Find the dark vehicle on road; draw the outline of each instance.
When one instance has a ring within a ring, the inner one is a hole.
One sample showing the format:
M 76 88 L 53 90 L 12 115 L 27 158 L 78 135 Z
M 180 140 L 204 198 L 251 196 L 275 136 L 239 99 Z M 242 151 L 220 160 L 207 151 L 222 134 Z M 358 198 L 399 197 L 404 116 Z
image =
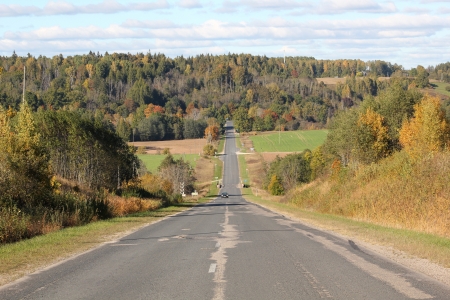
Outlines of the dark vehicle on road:
M 227 192 L 223 192 L 222 194 L 221 192 L 221 197 L 224 198 L 228 198 L 229 196 Z

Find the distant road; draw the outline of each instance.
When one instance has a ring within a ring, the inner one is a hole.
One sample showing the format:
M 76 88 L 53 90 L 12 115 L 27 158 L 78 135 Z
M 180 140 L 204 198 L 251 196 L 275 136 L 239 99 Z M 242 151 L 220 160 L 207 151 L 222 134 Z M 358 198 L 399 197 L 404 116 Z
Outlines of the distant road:
M 146 227 L 130 235 L 43 271 L 34 274 L 0 289 L 0 299 L 216 299 L 427 299 L 450 299 L 450 289 L 434 280 L 414 272 L 376 255 L 352 242 L 306 226 L 245 201 L 240 193 L 236 146 L 231 122 L 227 123 L 225 154 L 223 158 L 225 165 L 222 191 L 230 193 L 230 198 L 219 198 L 207 204 L 201 205 Z

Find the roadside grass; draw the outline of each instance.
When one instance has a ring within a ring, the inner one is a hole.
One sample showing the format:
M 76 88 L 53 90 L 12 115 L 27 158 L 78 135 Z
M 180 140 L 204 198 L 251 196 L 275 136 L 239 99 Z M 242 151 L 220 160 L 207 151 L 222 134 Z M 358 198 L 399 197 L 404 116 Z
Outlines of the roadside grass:
M 198 202 L 192 203 L 187 202 L 151 211 L 136 213 L 123 217 L 104 220 L 88 224 L 84 226 L 72 227 L 15 243 L 0 246 L 0 286 L 36 271 L 46 266 L 59 262 L 72 256 L 94 248 L 108 241 L 117 239 L 142 227 L 160 220 L 165 217 L 185 210 L 200 203 L 210 201 L 206 199 L 200 199 Z
M 323 144 L 328 133 L 328 130 L 308 130 L 304 131 L 286 131 L 280 132 L 264 133 L 252 136 L 248 136 L 253 143 L 255 151 L 262 152 L 300 152 L 306 149 L 312 150 Z
M 219 142 L 217 148 L 217 153 L 223 153 L 224 151 L 225 140 L 225 136 L 223 135 L 222 135 L 219 140 Z
M 217 187 L 218 181 L 215 180 L 221 180 L 223 175 L 223 163 L 220 159 L 216 158 L 211 158 L 212 162 L 215 164 L 214 167 L 214 179 L 211 183 L 209 187 L 209 191 L 206 197 L 210 198 L 214 198 L 218 196 L 220 188 Z
M 138 158 L 143 161 L 148 171 L 152 173 L 156 173 L 159 166 L 166 156 L 167 155 L 159 154 L 137 154 Z M 181 157 L 186 161 L 187 161 L 195 168 L 196 163 L 200 155 L 196 154 L 173 154 L 174 159 L 178 159 Z

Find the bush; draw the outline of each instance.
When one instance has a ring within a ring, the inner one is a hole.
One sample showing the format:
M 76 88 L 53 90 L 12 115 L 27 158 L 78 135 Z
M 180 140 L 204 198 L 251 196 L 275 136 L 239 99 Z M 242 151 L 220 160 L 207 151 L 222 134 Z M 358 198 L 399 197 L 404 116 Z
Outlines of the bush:
M 445 90 L 450 92 L 450 85 L 449 85 L 445 87 Z
M 26 215 L 17 208 L 13 207 L 11 208 L 0 208 L 0 243 L 4 243 L 18 241 L 27 236 L 27 230 L 29 219 Z
M 270 182 L 268 186 L 268 191 L 273 195 L 283 195 L 284 193 L 283 185 L 281 184 L 280 179 L 276 176 L 278 175 L 273 175 Z
M 203 151 L 204 155 L 208 156 L 212 156 L 215 155 L 216 150 L 217 151 L 212 144 L 208 144 L 204 146 Z

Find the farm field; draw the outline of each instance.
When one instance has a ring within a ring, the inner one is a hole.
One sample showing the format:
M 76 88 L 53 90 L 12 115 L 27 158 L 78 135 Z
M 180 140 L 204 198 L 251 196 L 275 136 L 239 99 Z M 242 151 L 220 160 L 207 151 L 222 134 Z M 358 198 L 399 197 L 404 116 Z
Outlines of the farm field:
M 129 145 L 133 145 L 137 147 L 145 147 L 146 153 L 151 154 L 161 154 L 165 148 L 169 148 L 171 154 L 198 154 L 203 152 L 203 148 L 207 143 L 206 139 L 188 139 L 184 140 L 176 140 L 160 141 L 156 141 L 134 142 L 135 143 L 130 142 Z
M 433 92 L 447 96 L 449 96 L 450 98 L 450 92 L 446 90 L 446 87 L 450 85 L 449 83 L 434 81 L 430 81 L 434 88 Z
M 253 144 L 255 151 L 260 152 L 300 152 L 306 149 L 312 150 L 323 144 L 328 133 L 328 130 L 309 130 L 305 131 L 293 131 L 277 132 L 265 133 L 249 137 Z
M 143 161 L 148 171 L 154 173 L 158 170 L 157 169 L 163 160 L 166 156 L 167 155 L 159 154 L 137 154 L 138 158 Z M 197 160 L 199 159 L 199 155 L 197 154 L 173 154 L 174 159 L 178 159 L 182 156 L 185 161 L 187 161 L 191 164 L 193 168 L 195 168 Z

